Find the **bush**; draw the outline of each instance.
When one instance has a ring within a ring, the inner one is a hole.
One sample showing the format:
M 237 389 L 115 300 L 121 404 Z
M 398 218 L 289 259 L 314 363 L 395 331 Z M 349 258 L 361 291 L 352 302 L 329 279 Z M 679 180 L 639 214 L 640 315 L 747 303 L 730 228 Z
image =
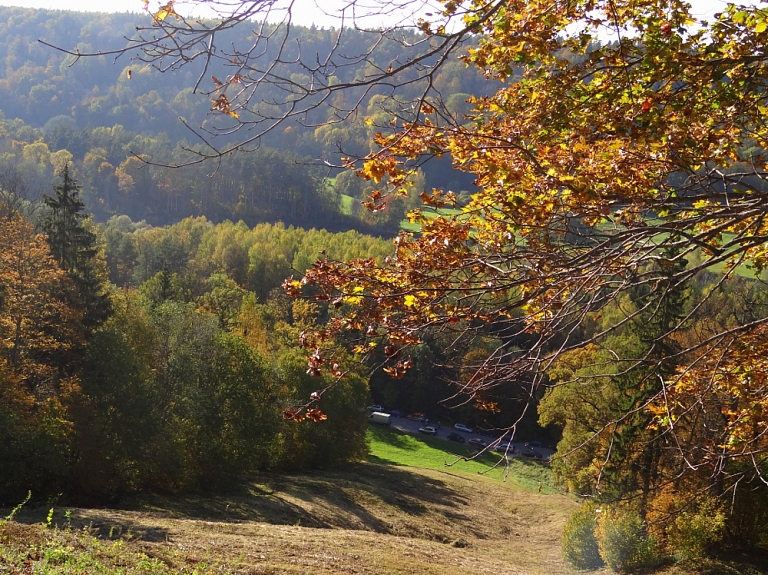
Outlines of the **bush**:
M 695 561 L 704 558 L 707 548 L 721 539 L 725 528 L 725 516 L 714 499 L 706 496 L 698 505 L 698 509 L 692 512 L 684 512 L 678 515 L 673 523 L 667 528 L 668 540 L 677 561 Z
M 653 566 L 659 564 L 659 557 L 657 553 L 655 539 L 647 533 L 644 522 L 635 509 L 618 507 L 613 509 L 605 508 L 597 521 L 596 536 L 601 557 L 610 568 L 619 573 L 625 573 L 636 569 Z
M 597 510 L 595 504 L 590 501 L 583 504 L 572 514 L 566 523 L 563 532 L 563 552 L 567 560 L 575 567 L 581 569 L 597 569 L 605 564 L 600 555 L 595 534 L 597 523 Z

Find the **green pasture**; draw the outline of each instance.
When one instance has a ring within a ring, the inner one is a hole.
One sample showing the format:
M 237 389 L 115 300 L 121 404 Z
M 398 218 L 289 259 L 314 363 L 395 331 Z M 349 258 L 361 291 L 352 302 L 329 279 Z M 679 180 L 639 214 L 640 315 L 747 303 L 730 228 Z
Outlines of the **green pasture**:
M 481 456 L 470 459 L 475 451 L 466 445 L 426 436 L 413 436 L 394 430 L 371 426 L 367 432 L 370 446 L 370 461 L 385 464 L 438 470 L 452 473 L 482 476 L 498 482 L 504 482 L 538 492 L 538 486 L 542 485 L 542 493 L 558 493 L 562 491 L 555 486 L 551 471 L 546 464 L 521 458 L 509 458 L 508 462 L 502 461 L 502 456 L 494 452 L 486 452 Z

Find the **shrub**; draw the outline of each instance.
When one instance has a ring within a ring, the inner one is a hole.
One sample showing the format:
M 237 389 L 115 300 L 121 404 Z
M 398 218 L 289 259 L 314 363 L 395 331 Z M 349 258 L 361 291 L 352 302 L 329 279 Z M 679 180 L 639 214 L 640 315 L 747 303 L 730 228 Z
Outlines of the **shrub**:
M 647 533 L 643 520 L 635 509 L 619 507 L 614 509 L 607 508 L 603 510 L 597 522 L 596 536 L 600 555 L 605 562 L 610 568 L 619 573 L 625 573 L 636 569 L 653 566 L 659 563 L 659 557 L 657 553 L 655 539 Z
M 597 569 L 605 564 L 600 555 L 595 532 L 597 524 L 597 510 L 595 504 L 590 501 L 583 504 L 572 514 L 566 523 L 563 532 L 563 552 L 567 560 L 575 567 L 581 569 Z
M 680 513 L 667 529 L 669 544 L 673 551 L 675 558 L 679 561 L 695 561 L 704 558 L 707 548 L 721 539 L 725 528 L 725 516 L 715 500 L 709 496 L 702 499 L 695 511 Z

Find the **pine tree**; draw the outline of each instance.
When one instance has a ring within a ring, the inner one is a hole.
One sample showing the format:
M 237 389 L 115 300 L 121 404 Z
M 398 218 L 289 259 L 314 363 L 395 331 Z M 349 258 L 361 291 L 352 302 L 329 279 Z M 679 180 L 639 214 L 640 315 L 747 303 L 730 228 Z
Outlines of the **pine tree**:
M 674 280 L 688 263 L 678 249 L 668 248 L 661 251 L 662 263 L 658 284 L 638 291 L 636 303 L 647 308 L 631 325 L 628 332 L 636 336 L 643 350 L 644 360 L 625 374 L 614 378 L 619 390 L 617 406 L 619 414 L 612 438 L 612 449 L 604 470 L 608 485 L 607 494 L 613 488 L 615 497 L 639 491 L 641 498 L 641 509 L 643 514 L 647 508 L 647 499 L 659 478 L 664 432 L 652 425 L 653 416 L 646 408 L 662 391 L 662 382 L 671 377 L 676 369 L 681 346 L 670 334 L 675 327 L 680 325 L 686 314 L 685 307 L 690 295 L 687 283 Z M 663 293 L 665 297 L 657 298 L 654 294 Z
M 72 278 L 75 287 L 74 304 L 83 312 L 83 324 L 87 331 L 91 331 L 103 323 L 111 313 L 110 301 L 104 289 L 104 280 L 100 274 L 96 256 L 98 252 L 96 234 L 87 228 L 88 216 L 84 211 L 85 205 L 79 197 L 80 187 L 71 176 L 68 164 L 61 173 L 62 182 L 54 188 L 55 196 L 44 196 L 44 202 L 50 211 L 43 223 L 43 229 L 47 236 L 51 252 L 61 268 Z

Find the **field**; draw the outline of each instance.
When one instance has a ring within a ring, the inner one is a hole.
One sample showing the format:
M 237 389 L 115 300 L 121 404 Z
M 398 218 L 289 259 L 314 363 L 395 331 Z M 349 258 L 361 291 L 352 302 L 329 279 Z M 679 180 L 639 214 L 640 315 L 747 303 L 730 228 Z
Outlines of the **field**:
M 126 500 L 116 509 L 53 508 L 22 509 L 13 520 L 0 525 L 0 571 L 7 573 L 242 574 L 324 574 L 461 575 L 486 573 L 510 575 L 576 574 L 562 559 L 559 540 L 563 522 L 578 503 L 554 489 L 545 466 L 521 463 L 512 467 L 505 482 L 500 469 L 480 475 L 497 456 L 490 454 L 485 462 L 462 462 L 447 467 L 465 448 L 437 440 L 424 440 L 377 429 L 371 432 L 371 459 L 342 469 L 291 475 L 261 474 L 237 485 L 228 493 L 166 497 L 154 496 Z M 761 571 L 742 568 L 714 572 L 754 574 Z M 685 575 L 687 571 L 673 570 L 669 574 Z

